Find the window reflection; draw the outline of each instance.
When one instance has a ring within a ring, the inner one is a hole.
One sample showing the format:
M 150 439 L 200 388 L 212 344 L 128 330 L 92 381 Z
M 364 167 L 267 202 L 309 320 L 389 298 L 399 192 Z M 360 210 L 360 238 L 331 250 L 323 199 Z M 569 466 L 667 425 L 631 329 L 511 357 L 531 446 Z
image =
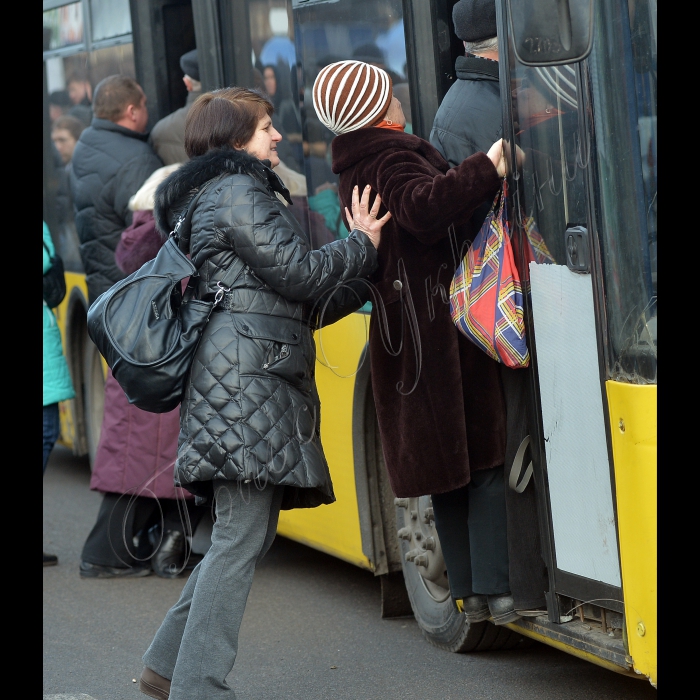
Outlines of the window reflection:
M 50 228 L 58 251 L 68 271 L 82 271 L 82 264 L 79 252 L 79 242 L 74 224 L 72 199 L 69 186 L 72 150 L 83 129 L 90 125 L 92 118 L 92 99 L 95 86 L 105 77 L 119 73 L 135 77 L 135 69 L 132 43 L 119 46 L 46 59 L 47 90 L 49 94 L 49 113 L 51 146 L 50 164 L 44 163 L 48 173 L 46 205 L 50 210 L 44 214 L 50 222 Z
M 320 69 L 332 62 L 352 58 L 375 64 L 386 70 L 392 78 L 395 95 L 402 103 L 407 119 L 406 132 L 411 132 L 410 102 L 406 74 L 406 57 L 401 0 L 344 0 L 309 4 L 288 0 L 248 0 L 252 55 L 251 84 L 265 89 L 275 105 L 273 122 L 284 138 L 277 149 L 282 163 L 276 170 L 291 192 L 294 203 L 290 209 L 309 234 L 314 247 L 348 235 L 337 191 L 339 178 L 332 172 L 330 145 L 334 135 L 316 118 L 310 89 Z
M 587 224 L 584 172 L 588 159 L 587 141 L 579 129 L 578 96 L 575 69 L 569 66 L 531 68 L 514 63 L 512 70 L 512 95 L 516 140 L 525 157 L 521 175 L 522 179 L 519 196 L 514 197 L 514 216 L 524 229 L 525 259 L 537 262 L 555 262 L 561 265 L 566 265 L 565 232 L 568 227 Z

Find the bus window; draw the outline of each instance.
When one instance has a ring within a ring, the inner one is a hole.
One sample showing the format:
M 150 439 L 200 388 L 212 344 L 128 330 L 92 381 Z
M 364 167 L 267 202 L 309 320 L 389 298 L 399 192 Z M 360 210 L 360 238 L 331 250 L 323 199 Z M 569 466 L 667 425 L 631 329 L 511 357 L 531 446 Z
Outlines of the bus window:
M 303 2 L 295 0 L 249 0 L 247 4 L 253 65 L 250 84 L 266 90 L 275 105 L 274 124 L 284 139 L 277 148 L 282 164 L 276 170 L 291 192 L 294 203 L 290 209 L 307 231 L 315 248 L 348 234 L 337 192 L 338 178 L 332 171 L 330 145 L 334 135 L 317 119 L 313 106 L 311 88 L 320 69 L 331 62 L 347 59 L 355 59 L 379 65 L 391 75 L 396 96 L 402 103 L 410 131 L 410 104 L 406 74 L 406 53 L 401 0 L 339 0 L 331 3 Z
M 587 219 L 584 172 L 588 160 L 586 140 L 580 135 L 578 110 L 579 101 L 575 71 L 570 65 L 551 67 L 528 67 L 515 62 L 512 68 L 512 95 L 516 142 L 523 151 L 525 158 L 522 173 L 523 181 L 519 196 L 514 199 L 516 210 L 512 215 L 533 235 L 539 234 L 543 241 L 544 259 L 562 265 L 566 264 L 566 257 L 564 232 L 571 226 L 586 225 Z
M 598 204 L 599 233 L 603 253 L 608 331 L 608 374 L 610 378 L 630 383 L 656 383 L 656 286 L 657 208 L 656 73 L 656 0 L 619 0 L 610 6 L 602 2 L 595 24 L 594 49 L 590 58 L 590 85 L 596 129 L 596 150 L 600 196 Z
M 94 89 L 98 82 L 109 75 L 119 73 L 136 76 L 131 35 L 131 20 L 127 0 L 114 3 L 92 0 L 90 4 L 92 34 L 89 43 L 84 18 L 84 2 L 74 2 L 43 12 L 44 41 L 45 87 L 48 98 L 47 130 L 49 134 L 48 149 L 44 154 L 45 192 L 44 216 L 52 233 L 57 251 L 62 258 L 67 271 L 82 272 L 82 264 L 79 253 L 79 243 L 73 220 L 73 209 L 69 186 L 70 148 L 58 150 L 55 145 L 69 142 L 72 146 L 82 130 L 90 125 L 92 118 L 92 99 Z M 66 116 L 72 119 L 61 120 L 56 128 L 57 120 Z M 85 50 L 88 43 L 94 47 L 92 51 Z
M 47 88 L 49 97 L 49 116 L 52 135 L 57 118 L 65 115 L 77 117 L 84 129 L 90 124 L 92 117 L 92 92 L 99 81 L 111 74 L 121 73 L 135 76 L 135 72 L 132 43 L 100 49 L 89 53 L 81 52 L 66 56 L 59 56 L 46 59 Z M 73 210 L 68 183 L 68 173 L 71 161 L 63 162 L 52 143 L 53 171 L 46 204 L 53 210 L 47 215 L 53 225 L 51 229 L 57 248 L 68 270 L 83 271 L 79 255 L 77 235 L 73 222 Z

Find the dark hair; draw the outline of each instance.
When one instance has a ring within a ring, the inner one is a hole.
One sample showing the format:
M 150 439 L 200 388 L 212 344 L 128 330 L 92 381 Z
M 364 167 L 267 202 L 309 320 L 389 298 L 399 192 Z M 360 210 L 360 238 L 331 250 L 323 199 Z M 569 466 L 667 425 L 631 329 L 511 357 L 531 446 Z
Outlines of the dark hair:
M 96 85 L 93 106 L 94 116 L 115 122 L 120 119 L 129 105 L 140 106 L 144 95 L 143 91 L 135 79 L 125 75 L 113 75 L 105 78 Z
M 65 108 L 69 108 L 73 106 L 73 104 L 69 97 L 69 93 L 65 90 L 59 90 L 52 92 L 49 96 L 49 104 Z
M 70 75 L 66 82 L 67 86 L 74 82 L 89 82 L 88 74 L 85 70 L 75 69 Z
M 259 121 L 266 115 L 271 116 L 274 111 L 274 106 L 262 90 L 236 87 L 230 87 L 203 94 L 194 102 L 187 115 L 185 129 L 185 151 L 190 158 L 201 155 L 213 149 L 226 147 L 241 148 L 253 137 Z
M 80 135 L 85 128 L 85 124 L 75 117 L 70 115 L 62 115 L 55 120 L 52 125 L 52 131 L 58 129 L 64 129 L 68 130 L 76 141 L 79 139 Z

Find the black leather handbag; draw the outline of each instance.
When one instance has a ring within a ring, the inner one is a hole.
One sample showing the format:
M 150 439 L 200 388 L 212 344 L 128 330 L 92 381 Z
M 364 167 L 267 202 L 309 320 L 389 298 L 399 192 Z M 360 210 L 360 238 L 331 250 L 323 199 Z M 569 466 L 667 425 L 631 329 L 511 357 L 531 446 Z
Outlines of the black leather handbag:
M 175 408 L 181 401 L 194 355 L 203 330 L 215 305 L 222 299 L 225 290 L 222 286 L 212 302 L 192 298 L 193 279 L 182 295 L 181 280 L 197 276 L 197 269 L 180 248 L 181 235 L 186 231 L 188 239 L 192 215 L 205 186 L 192 200 L 155 258 L 99 296 L 88 309 L 88 333 L 111 369 L 114 377 L 121 386 L 130 402 L 143 410 L 155 413 L 165 413 Z
M 62 302 L 66 294 L 66 286 L 63 261 L 58 254 L 52 256 L 46 243 L 43 243 L 51 262 L 51 266 L 43 276 L 43 298 L 49 308 L 55 308 Z

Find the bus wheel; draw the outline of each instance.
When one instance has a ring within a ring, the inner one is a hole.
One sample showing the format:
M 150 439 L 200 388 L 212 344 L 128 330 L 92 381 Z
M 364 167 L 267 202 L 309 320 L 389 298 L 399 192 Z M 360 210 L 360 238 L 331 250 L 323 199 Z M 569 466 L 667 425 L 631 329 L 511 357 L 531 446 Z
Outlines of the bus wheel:
M 89 338 L 86 332 L 83 357 L 83 381 L 85 416 L 85 426 L 90 466 L 92 470 L 100 435 L 104 408 L 104 389 L 105 381 L 101 356 L 97 348 Z
M 522 636 L 503 627 L 498 627 L 489 622 L 469 624 L 464 614 L 459 612 L 450 595 L 447 573 L 434 521 L 430 495 L 417 498 L 395 498 L 398 534 L 400 545 L 404 580 L 415 618 L 425 637 L 432 644 L 447 651 L 459 653 L 513 648 L 520 645 Z

